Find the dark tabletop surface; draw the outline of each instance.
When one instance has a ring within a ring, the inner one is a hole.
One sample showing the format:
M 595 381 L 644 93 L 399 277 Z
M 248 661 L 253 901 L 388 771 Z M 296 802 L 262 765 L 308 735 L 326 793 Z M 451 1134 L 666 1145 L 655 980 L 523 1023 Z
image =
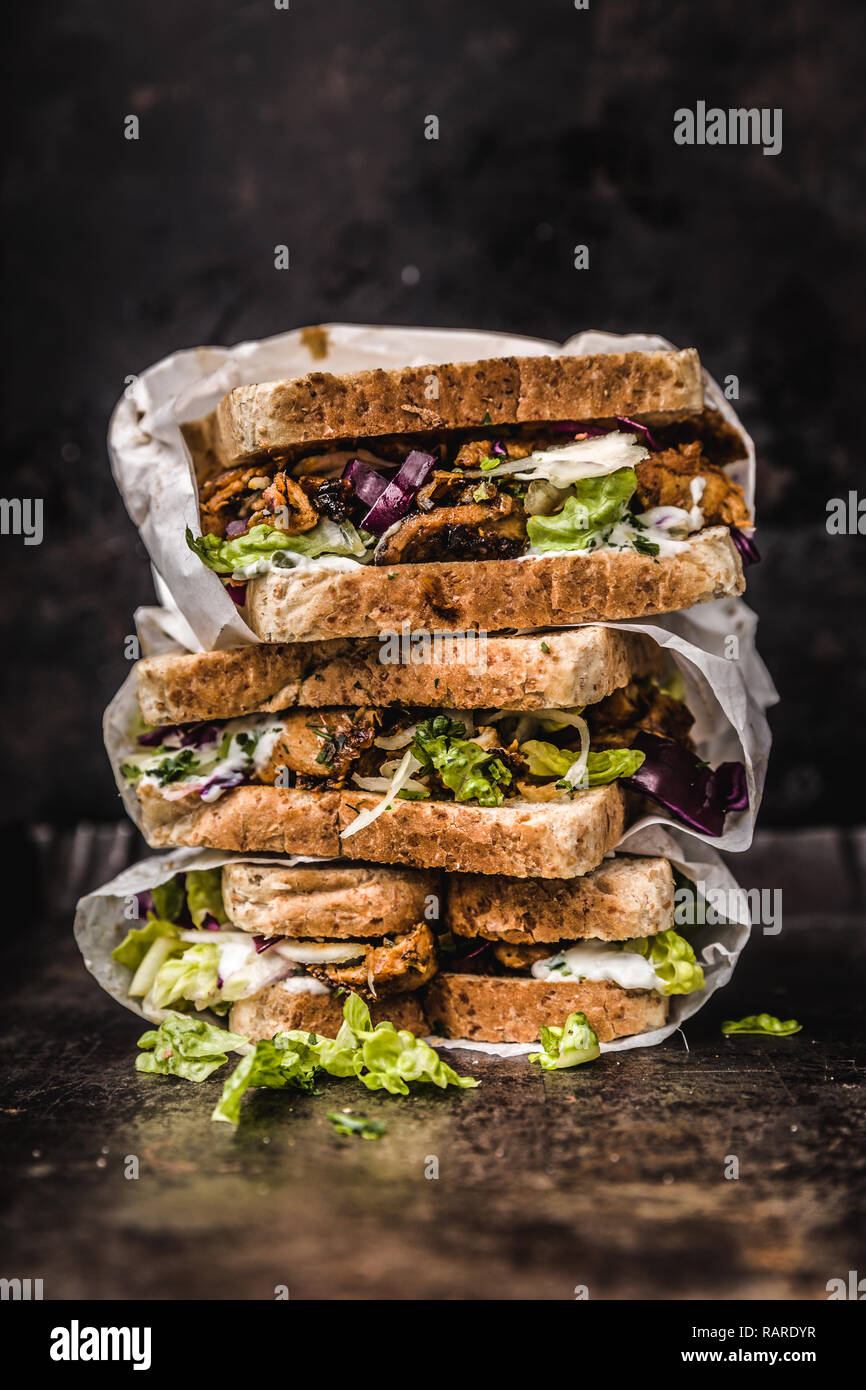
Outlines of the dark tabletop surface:
M 247 1098 L 238 1130 L 208 1119 L 221 1087 L 217 1076 L 202 1085 L 136 1075 L 132 1060 L 141 1024 L 100 991 L 84 970 L 65 917 L 12 937 L 7 954 L 2 1056 L 14 1060 L 3 1087 L 7 1274 L 44 1279 L 45 1298 L 270 1298 L 284 1284 L 293 1298 L 571 1299 L 580 1284 L 595 1298 L 826 1298 L 826 1281 L 863 1267 L 866 1148 L 864 1144 L 863 921 L 860 885 L 866 838 L 819 831 L 792 836 L 766 835 L 736 864 L 745 886 L 783 885 L 783 931 L 770 937 L 757 928 L 732 980 L 685 1029 L 660 1047 L 610 1055 L 577 1071 L 543 1075 L 521 1058 L 504 1061 L 463 1052 L 458 1064 L 482 1080 L 478 1090 L 389 1097 L 327 1080 L 320 1096 L 260 1091 Z M 764 1010 L 803 1021 L 803 1032 L 789 1038 L 722 1037 L 720 1021 Z M 388 1124 L 378 1143 L 337 1136 L 325 1112 L 345 1107 Z M 131 1155 L 139 1160 L 139 1179 L 123 1176 Z M 438 1160 L 439 1178 L 425 1177 L 432 1156 Z M 725 1178 L 735 1156 L 740 1178 Z

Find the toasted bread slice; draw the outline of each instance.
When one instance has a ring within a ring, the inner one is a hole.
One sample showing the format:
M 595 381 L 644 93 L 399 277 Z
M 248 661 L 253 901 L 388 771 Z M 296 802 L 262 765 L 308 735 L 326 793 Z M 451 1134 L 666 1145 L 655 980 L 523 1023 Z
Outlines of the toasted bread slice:
M 426 988 L 424 1007 L 434 1035 L 498 1043 L 536 1041 L 543 1025 L 562 1026 L 571 1012 L 583 1012 L 601 1042 L 658 1028 L 667 1020 L 668 1000 L 654 991 L 627 990 L 608 982 L 582 981 L 574 983 L 543 981 L 523 976 L 492 976 L 439 972 Z
M 506 560 L 367 566 L 347 571 L 313 568 L 273 572 L 249 581 L 245 614 L 252 629 L 263 642 L 307 642 L 339 637 L 366 637 L 400 631 L 403 622 L 428 631 L 481 629 L 486 632 L 620 620 L 685 609 L 723 596 L 740 595 L 746 587 L 739 555 L 727 527 L 711 527 L 693 535 L 685 549 L 675 555 L 656 557 L 609 549 Z
M 438 899 L 440 888 L 438 873 L 364 865 L 331 864 L 286 866 L 230 861 L 222 867 L 222 887 L 225 909 L 233 926 L 259 935 L 304 938 L 373 938 L 405 932 L 425 917 L 428 901 Z
M 661 652 L 651 638 L 594 625 L 568 631 L 490 638 L 438 636 L 424 646 L 411 638 L 344 640 L 310 643 L 256 644 L 224 651 L 160 655 L 137 662 L 137 692 L 143 717 L 151 726 L 236 717 L 259 711 L 281 711 L 291 707 L 374 706 L 400 702 L 408 705 L 467 709 L 504 708 L 522 710 L 582 706 L 597 702 L 631 680 L 661 668 Z
M 555 942 L 595 938 L 617 941 L 654 935 L 673 926 L 674 880 L 669 862 L 663 858 L 617 855 L 578 879 L 510 878 L 469 874 L 448 876 L 444 922 L 458 936 L 483 938 L 515 944 Z
M 494 358 L 473 362 L 372 370 L 344 375 L 317 372 L 291 379 L 236 387 L 218 405 L 214 426 L 193 422 L 200 447 L 204 440 L 224 466 L 284 452 L 306 444 L 442 429 L 566 419 L 589 420 L 646 414 L 676 414 L 700 411 L 704 402 L 700 361 L 694 348 L 683 351 L 637 351 L 583 356 Z
M 230 1030 L 254 1040 L 270 1038 L 277 1032 L 296 1030 L 311 1032 L 335 1038 L 343 1021 L 344 996 L 331 992 L 326 993 L 290 992 L 282 981 L 269 986 L 258 994 L 233 1004 L 229 1021 Z M 414 992 L 392 995 L 381 1001 L 374 1001 L 369 1005 L 373 1024 L 391 1020 L 398 1029 L 407 1029 L 418 1036 L 424 1036 L 430 1032 L 420 996 Z
M 571 801 L 540 804 L 514 797 L 496 809 L 442 801 L 394 801 L 391 808 L 364 829 L 342 839 L 339 831 L 351 825 L 360 810 L 374 806 L 382 798 L 367 792 L 312 791 L 253 785 L 241 786 L 224 793 L 216 802 L 204 803 L 195 791 L 178 800 L 167 801 L 157 789 L 146 786 L 139 790 L 143 833 L 152 847 L 198 846 L 252 853 L 294 853 L 487 874 L 507 874 L 513 877 L 571 878 L 592 870 L 620 838 L 626 821 L 626 795 L 616 783 L 579 792 Z

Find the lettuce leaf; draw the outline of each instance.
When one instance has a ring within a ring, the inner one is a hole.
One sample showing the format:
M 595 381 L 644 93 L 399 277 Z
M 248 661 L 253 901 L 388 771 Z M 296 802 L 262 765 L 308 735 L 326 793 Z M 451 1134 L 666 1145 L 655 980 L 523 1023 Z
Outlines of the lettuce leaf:
M 696 962 L 695 952 L 689 942 L 672 929 L 668 929 L 648 938 L 640 938 L 624 942 L 623 949 L 640 954 L 649 960 L 658 976 L 664 982 L 659 988 L 663 995 L 686 995 L 704 988 L 705 982 L 702 966 Z
M 527 535 L 534 550 L 538 552 L 592 550 L 604 541 L 604 532 L 620 521 L 637 486 L 637 476 L 632 468 L 622 468 L 611 474 L 578 480 L 560 511 L 550 516 L 533 516 L 527 519 Z
M 195 927 L 200 928 L 208 916 L 212 916 L 220 925 L 226 924 L 229 919 L 224 907 L 221 888 L 222 876 L 221 868 L 206 870 L 189 870 L 186 875 L 186 897 L 191 917 Z
M 322 518 L 312 530 L 294 536 L 266 524 L 255 525 L 243 535 L 228 541 L 212 534 L 195 537 L 187 527 L 186 542 L 207 567 L 219 574 L 228 575 L 244 571 L 246 577 L 268 570 L 270 559 L 281 554 L 291 553 L 313 558 L 325 554 L 348 557 L 363 558 L 368 554 L 363 539 L 350 521 L 338 523 Z
M 412 745 L 412 752 L 425 770 L 437 772 L 445 786 L 451 790 L 459 803 L 474 800 L 483 806 L 500 806 L 505 797 L 501 785 L 509 785 L 513 776 L 502 760 L 465 737 L 465 726 L 444 716 L 437 716 L 418 724 Z
M 353 1135 L 368 1140 L 379 1140 L 387 1129 L 384 1122 L 368 1120 L 364 1117 L 355 1117 L 334 1112 L 328 1112 L 327 1117 L 332 1123 L 336 1132 L 343 1135 Z
M 359 996 L 351 995 L 344 1005 L 344 1038 L 351 1034 L 355 1041 L 354 1068 L 356 1077 L 370 1090 L 384 1089 L 394 1094 L 409 1094 L 408 1082 L 421 1081 L 433 1084 L 443 1089 L 450 1085 L 468 1088 L 480 1084 L 471 1077 L 461 1077 L 437 1055 L 434 1049 L 407 1030 L 397 1030 L 391 1022 L 383 1022 L 372 1028 L 369 1008 Z
M 134 972 L 138 969 L 154 942 L 160 937 L 178 937 L 177 931 L 172 922 L 155 917 L 150 917 L 145 926 L 131 928 L 124 939 L 111 953 L 112 959 Z
M 802 1026 L 795 1018 L 784 1021 L 766 1013 L 757 1015 L 745 1017 L 739 1021 L 727 1020 L 722 1023 L 721 1030 L 725 1035 L 753 1033 L 757 1034 L 781 1036 L 788 1036 L 801 1031 Z
M 168 923 L 177 923 L 182 914 L 184 902 L 184 892 L 183 881 L 180 876 L 176 875 L 166 882 L 155 886 L 150 890 L 153 903 L 155 916 Z
M 564 1026 L 541 1026 L 540 1039 L 543 1051 L 529 1055 L 529 1063 L 537 1063 L 545 1070 L 569 1068 L 598 1058 L 601 1052 L 597 1036 L 582 1012 L 575 1012 L 569 1015 Z
M 161 964 L 157 972 L 149 995 L 155 1008 L 162 1009 L 182 1000 L 192 1003 L 196 1009 L 203 1010 L 219 1000 L 219 950 L 215 944 L 188 945 L 184 942 L 182 952 Z
M 241 1101 L 247 1089 L 263 1087 L 277 1089 L 293 1088 L 308 1091 L 313 1091 L 318 1064 L 314 1049 L 301 1041 L 289 1040 L 287 1034 L 278 1034 L 271 1040 L 261 1040 L 256 1043 L 254 1049 L 245 1056 L 224 1083 L 221 1099 L 212 1114 L 212 1120 L 235 1124 L 239 1123 Z
M 391 1022 L 383 1022 L 372 1029 L 369 1007 L 358 995 L 349 994 L 344 1004 L 344 1020 L 335 1040 L 296 1030 L 276 1034 L 270 1042 L 258 1042 L 254 1052 L 247 1055 L 225 1083 L 222 1099 L 212 1118 L 238 1123 L 241 1097 L 248 1088 L 261 1085 L 275 1087 L 291 1085 L 311 1090 L 317 1070 L 340 1078 L 355 1077 L 369 1090 L 386 1090 L 394 1094 L 409 1094 L 409 1082 L 422 1081 L 444 1088 L 452 1084 L 464 1089 L 479 1084 L 471 1077 L 460 1077 L 431 1047 L 405 1029 L 398 1032 Z
M 637 750 L 623 749 L 613 749 L 592 752 L 588 755 L 585 786 L 607 785 L 620 777 L 631 776 L 643 763 L 645 755 Z M 561 749 L 551 743 L 538 740 L 529 740 L 520 745 L 520 751 L 527 759 L 530 774 L 534 776 L 556 776 L 561 778 L 577 760 L 579 755 L 575 750 Z
M 145 1050 L 136 1057 L 135 1069 L 141 1072 L 178 1076 L 197 1082 L 203 1081 L 214 1071 L 228 1061 L 227 1050 L 239 1048 L 247 1042 L 246 1038 L 210 1024 L 203 1020 L 196 1020 L 180 1014 L 170 1014 L 157 1029 L 146 1031 L 138 1040 L 138 1047 Z

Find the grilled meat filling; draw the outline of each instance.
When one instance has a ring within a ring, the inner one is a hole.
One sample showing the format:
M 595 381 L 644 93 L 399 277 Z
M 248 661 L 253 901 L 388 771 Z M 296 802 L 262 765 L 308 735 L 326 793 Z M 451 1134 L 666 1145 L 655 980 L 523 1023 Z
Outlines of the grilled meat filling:
M 378 943 L 365 944 L 363 958 L 346 963 L 306 966 L 307 972 L 331 987 L 347 989 L 368 1000 L 403 991 L 416 989 L 430 980 L 437 970 L 437 956 L 434 936 L 427 923 L 421 923 L 407 933 Z
M 345 779 L 353 762 L 372 746 L 379 720 L 378 712 L 367 709 L 331 709 L 291 711 L 280 717 L 283 728 L 267 762 L 257 773 L 257 780 L 274 785 L 282 767 L 313 782 L 304 784 L 318 786 L 325 777 L 330 785 L 338 785 Z
M 701 443 L 695 442 L 652 454 L 636 465 L 638 485 L 636 494 L 642 507 L 647 510 L 657 506 L 673 506 L 688 510 L 695 504 L 689 487 L 693 478 L 702 477 L 705 481 L 705 488 L 699 502 L 706 526 L 720 525 L 741 527 L 752 525 L 741 487 L 730 479 L 723 469 L 712 464 L 703 456 Z
M 507 558 L 520 552 L 526 541 L 525 516 L 520 502 L 504 493 L 499 493 L 493 501 L 477 502 L 453 506 L 436 506 L 433 510 L 413 515 L 398 523 L 377 548 L 375 562 L 380 565 L 407 562 L 422 562 L 441 559 L 443 555 L 456 559 Z
M 631 682 L 596 704 L 588 707 L 584 712 L 590 731 L 593 749 L 630 747 L 640 730 L 675 740 L 692 749 L 689 733 L 694 720 L 685 702 L 664 693 L 650 682 Z

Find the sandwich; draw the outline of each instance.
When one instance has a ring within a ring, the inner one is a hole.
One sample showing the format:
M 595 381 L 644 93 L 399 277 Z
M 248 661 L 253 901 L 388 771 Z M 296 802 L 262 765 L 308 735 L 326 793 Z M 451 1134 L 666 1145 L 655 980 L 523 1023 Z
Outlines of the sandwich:
M 198 484 L 200 533 L 186 538 L 203 563 L 222 578 L 255 635 L 268 643 L 371 636 L 409 621 L 416 628 L 495 631 L 639 616 L 684 608 L 744 590 L 741 553 L 752 559 L 750 508 L 729 467 L 746 457 L 746 441 L 720 412 L 706 406 L 699 358 L 690 350 L 500 359 L 338 375 L 322 374 L 234 388 L 210 417 L 183 426 Z
M 674 874 L 667 859 L 616 855 L 577 881 L 529 880 L 453 875 L 344 863 L 286 863 L 232 859 L 221 866 L 183 871 L 134 898 L 135 921 L 117 921 L 111 959 L 124 971 L 125 999 L 151 1020 L 162 1021 L 170 1014 L 217 1015 L 234 1035 L 253 1041 L 296 1030 L 334 1037 L 342 1022 L 346 995 L 358 995 L 369 1006 L 374 1024 L 386 1020 L 417 1035 L 491 1042 L 531 1042 L 575 1012 L 582 1013 L 602 1043 L 664 1026 L 670 996 L 702 990 L 705 978 L 689 943 L 674 931 Z
M 355 993 L 370 1002 L 374 1023 L 386 1018 L 422 1036 L 428 1031 L 418 992 L 437 969 L 437 946 L 429 918 L 438 908 L 438 875 L 417 871 L 339 864 L 277 866 L 233 861 L 219 868 L 184 871 L 135 899 L 135 924 L 119 923 L 112 959 L 127 970 L 126 996 L 150 1019 L 161 1020 L 169 1012 L 210 1012 L 233 1022 L 232 1031 L 260 1037 L 295 1028 L 334 1036 L 341 1025 L 344 993 Z
M 614 847 L 646 796 L 676 819 L 712 836 L 722 835 L 726 814 L 747 808 L 745 773 L 740 762 L 707 767 L 690 741 L 691 717 L 680 675 L 649 637 L 590 626 L 579 630 L 487 639 L 486 659 L 472 670 L 434 653 L 420 665 L 377 665 L 371 649 L 295 652 L 251 646 L 238 651 L 147 658 L 136 667 L 137 697 L 123 731 L 114 770 L 150 845 L 203 846 L 231 851 L 293 853 L 519 877 L 572 878 L 589 872 Z
M 694 993 L 705 986 L 704 974 L 690 943 L 674 929 L 675 877 L 668 859 L 616 856 L 578 880 L 513 879 L 459 874 L 449 879 L 444 918 L 446 933 L 440 940 L 440 968 L 426 990 L 425 1009 L 434 1035 L 500 1044 L 535 1042 L 544 1027 L 561 1025 L 573 1012 L 583 1013 L 600 1042 L 657 1029 L 666 1023 L 671 995 Z

